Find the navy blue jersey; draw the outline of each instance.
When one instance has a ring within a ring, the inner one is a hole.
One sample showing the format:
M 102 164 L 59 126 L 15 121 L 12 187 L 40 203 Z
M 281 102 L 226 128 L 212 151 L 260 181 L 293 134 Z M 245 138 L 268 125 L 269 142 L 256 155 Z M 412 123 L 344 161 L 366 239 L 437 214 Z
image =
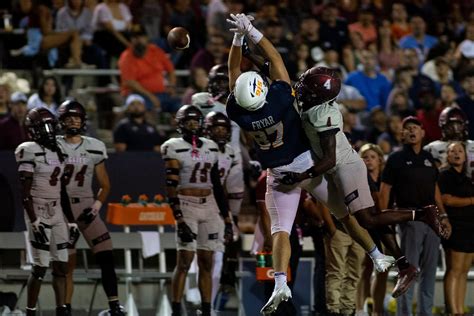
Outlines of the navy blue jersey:
M 270 86 L 268 92 L 265 105 L 261 108 L 255 111 L 247 111 L 238 105 L 233 92 L 229 96 L 226 109 L 228 116 L 231 120 L 235 122 L 243 129 L 251 134 L 257 146 L 258 157 L 261 163 L 263 168 L 273 168 L 289 164 L 299 155 L 309 149 L 308 142 L 302 126 L 300 117 L 293 105 L 294 99 L 291 86 L 287 83 L 283 81 L 274 81 Z

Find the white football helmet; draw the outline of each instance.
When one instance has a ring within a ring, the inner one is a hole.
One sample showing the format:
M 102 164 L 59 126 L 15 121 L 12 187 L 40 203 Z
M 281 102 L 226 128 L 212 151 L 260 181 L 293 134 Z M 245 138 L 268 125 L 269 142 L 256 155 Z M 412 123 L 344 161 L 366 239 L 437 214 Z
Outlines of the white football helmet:
M 266 100 L 266 96 L 268 92 L 268 87 L 267 83 L 260 74 L 254 71 L 249 71 L 241 74 L 237 79 L 235 84 L 234 93 L 237 103 L 243 108 L 249 111 L 255 111 L 261 108 L 265 104 Z

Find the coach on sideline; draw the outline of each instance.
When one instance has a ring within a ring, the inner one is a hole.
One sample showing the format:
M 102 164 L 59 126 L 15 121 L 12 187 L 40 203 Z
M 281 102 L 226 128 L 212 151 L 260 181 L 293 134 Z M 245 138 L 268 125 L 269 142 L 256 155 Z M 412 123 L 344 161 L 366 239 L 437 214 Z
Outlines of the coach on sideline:
M 410 116 L 403 120 L 403 134 L 404 145 L 403 149 L 392 153 L 389 157 L 382 175 L 382 181 L 380 193 L 380 209 L 384 210 L 389 207 L 389 197 L 392 192 L 393 202 L 398 208 L 421 208 L 430 205 L 437 205 L 440 214 L 439 219 L 443 226 L 446 239 L 451 234 L 451 227 L 443 206 L 439 189 L 437 185 L 438 172 L 432 155 L 422 149 L 422 143 L 425 132 L 421 123 L 416 117 Z M 417 221 L 400 224 L 401 232 L 401 248 L 409 262 L 415 264 L 420 271 L 420 287 L 416 315 L 431 315 L 433 304 L 436 271 L 439 251 L 440 240 L 436 233 L 425 223 Z M 414 285 L 397 300 L 397 315 L 411 315 Z M 418 216 L 414 211 L 414 217 Z

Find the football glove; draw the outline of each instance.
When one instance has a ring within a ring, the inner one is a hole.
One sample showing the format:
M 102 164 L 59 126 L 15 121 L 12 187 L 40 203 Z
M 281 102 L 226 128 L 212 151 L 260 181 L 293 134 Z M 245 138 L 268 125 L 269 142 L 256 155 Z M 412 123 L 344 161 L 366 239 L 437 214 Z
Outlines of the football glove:
M 231 223 L 225 223 L 224 236 L 225 244 L 227 244 L 233 241 L 233 224 Z
M 75 223 L 68 223 L 69 235 L 69 242 L 68 242 L 70 247 L 75 247 L 76 244 L 80 236 L 80 231 L 79 233 L 78 225 Z
M 180 238 L 181 242 L 185 243 L 189 243 L 193 241 L 193 240 L 197 238 L 197 234 L 193 233 L 189 226 L 184 222 L 180 222 L 182 223 L 178 223 L 178 229 L 177 233 L 179 238 Z
M 36 242 L 43 244 L 47 244 L 49 241 L 49 239 L 46 233 L 45 229 L 46 229 L 43 223 L 41 223 L 39 218 L 38 218 L 33 222 L 32 221 L 31 225 L 34 237 Z

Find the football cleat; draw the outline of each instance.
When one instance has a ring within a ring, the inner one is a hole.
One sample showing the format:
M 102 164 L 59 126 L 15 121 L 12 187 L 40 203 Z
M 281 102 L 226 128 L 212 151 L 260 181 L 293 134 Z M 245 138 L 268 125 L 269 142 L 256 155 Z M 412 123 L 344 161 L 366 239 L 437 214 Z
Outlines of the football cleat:
M 394 265 L 396 261 L 394 257 L 385 255 L 382 256 L 384 257 L 376 259 L 372 258 L 374 265 L 375 269 L 379 272 L 383 272 L 387 271 L 390 267 Z
M 262 315 L 270 315 L 276 311 L 281 302 L 285 301 L 285 302 L 289 300 L 292 296 L 291 290 L 290 289 L 287 284 L 284 284 L 284 285 L 273 291 L 273 292 L 270 298 L 263 308 L 260 311 Z
M 410 287 L 416 279 L 419 273 L 419 271 L 415 266 L 411 265 L 407 268 L 399 271 L 397 281 L 392 293 L 392 297 L 396 298 L 404 294 Z

